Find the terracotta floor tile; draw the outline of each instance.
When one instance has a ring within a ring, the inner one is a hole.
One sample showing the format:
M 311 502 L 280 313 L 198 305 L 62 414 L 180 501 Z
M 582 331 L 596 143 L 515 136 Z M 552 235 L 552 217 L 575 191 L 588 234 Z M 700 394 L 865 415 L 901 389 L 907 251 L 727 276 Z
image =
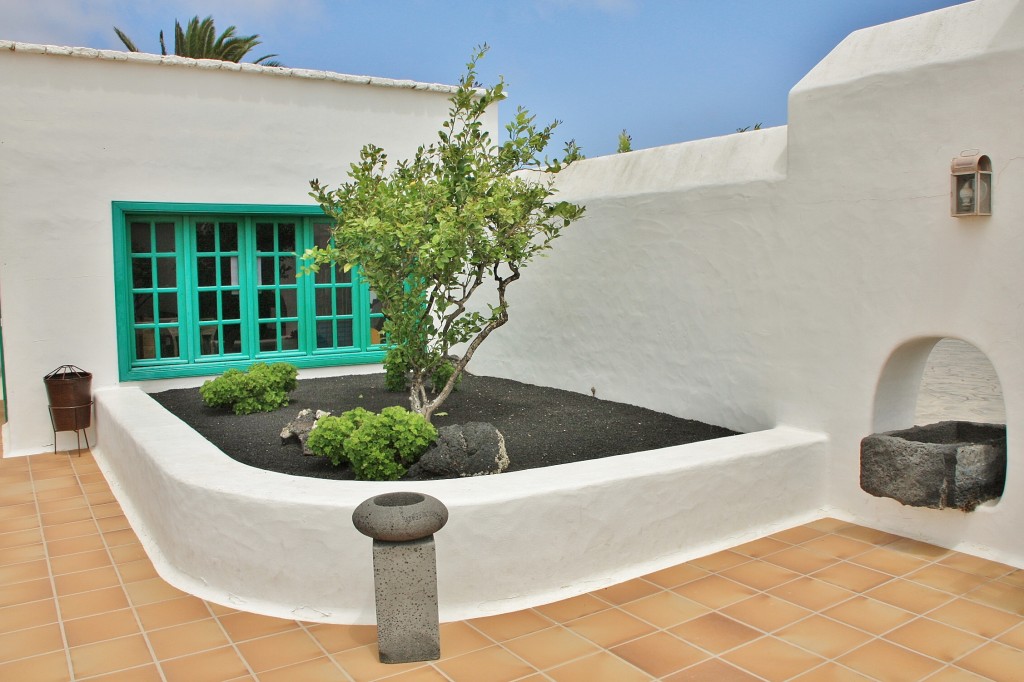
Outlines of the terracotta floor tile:
M 667 589 L 707 576 L 710 572 L 688 563 L 674 566 L 657 571 L 643 576 L 644 579 L 655 584 Z
M 426 666 L 386 678 L 383 682 L 449 682 L 447 677 L 431 666 Z M 521 679 L 516 682 L 547 682 L 547 678 L 538 673 Z
M 607 652 L 600 652 L 595 654 L 550 670 L 546 674 L 556 682 L 647 682 L 651 679 L 648 675 L 617 657 Z
M 828 662 L 799 676 L 794 678 L 793 682 L 872 682 L 870 678 L 864 676 L 848 668 L 839 665 L 833 662 Z
M 717 575 L 711 575 L 672 589 L 676 593 L 693 601 L 700 603 L 713 609 L 717 609 L 742 600 L 755 594 L 756 590 L 745 586 Z
M 159 670 L 155 664 L 150 664 L 142 666 L 136 667 L 107 674 L 89 678 L 87 682 L 162 682 L 163 679 L 160 674 Z
M 129 598 L 136 607 L 177 598 L 188 595 L 167 583 L 160 578 L 153 578 L 125 584 L 125 590 L 128 594 Z
M 69 499 L 76 499 L 85 497 L 80 487 L 76 484 L 69 486 L 36 492 L 35 499 L 41 502 L 48 502 Z
M 59 597 L 59 602 L 61 614 L 64 619 L 74 619 L 99 614 L 105 612 L 128 608 L 129 603 L 122 587 L 111 587 L 98 590 Z
M 219 624 L 212 616 L 208 618 L 157 630 L 148 631 L 147 634 L 154 652 L 159 660 L 164 660 L 197 653 L 227 646 L 231 644 Z
M 319 624 L 312 625 L 307 628 L 310 633 L 328 653 L 335 653 L 377 642 L 376 626 Z M 441 640 L 442 654 L 445 654 L 447 627 L 453 624 L 441 624 Z M 475 631 L 471 631 L 473 635 L 485 641 L 487 646 L 493 643 Z M 463 629 L 472 629 L 460 622 L 459 635 Z
M 109 548 L 110 555 L 117 564 L 133 562 L 139 560 L 149 558 L 141 544 L 136 543 L 134 544 L 122 545 Z
M 43 530 L 43 534 L 47 542 L 96 534 L 99 532 L 96 523 L 93 519 L 87 519 L 84 520 L 44 526 Z
M 870 639 L 871 635 L 816 614 L 778 630 L 773 634 L 778 638 L 829 659 L 835 658 L 863 644 Z
M 504 642 L 505 647 L 539 670 L 545 670 L 600 651 L 599 647 L 560 625 Z
M 725 550 L 713 554 L 690 561 L 689 565 L 711 572 L 716 572 L 748 561 L 749 557 L 739 553 L 729 550 Z
M 793 545 L 797 545 L 821 536 L 825 532 L 804 526 L 799 526 L 772 534 L 767 537 Z
M 56 557 L 90 551 L 104 549 L 105 545 L 103 543 L 102 536 L 98 534 L 88 535 L 47 542 L 47 551 L 51 557 Z
M 849 525 L 836 531 L 837 534 L 877 546 L 883 546 L 899 539 L 899 536 L 883 531 L 856 525 Z
M 748 562 L 719 572 L 720 576 L 725 577 L 758 590 L 766 590 L 801 577 L 801 574 L 767 562 L 754 559 Z
M 992 579 L 1001 577 L 1013 572 L 1015 568 L 1005 564 L 958 552 L 953 552 L 938 562 L 939 564 L 975 575 L 982 576 Z
M 1019 615 L 1024 615 L 1024 589 L 1018 588 L 1006 583 L 998 581 L 994 581 L 984 584 L 962 596 L 967 599 Z
M 928 565 L 926 561 L 909 554 L 893 551 L 883 547 L 879 547 L 852 558 L 850 562 L 895 576 L 901 576 Z
M 56 604 L 52 598 L 0 608 L 0 634 L 26 628 L 58 622 Z
M 906 553 L 930 561 L 937 560 L 950 554 L 950 550 L 927 543 L 906 538 L 900 538 L 887 545 L 890 550 Z
M 117 573 L 112 566 L 97 568 L 54 576 L 54 581 L 58 595 L 67 595 L 119 585 L 120 581 Z
M 99 519 L 116 516 L 123 516 L 123 511 L 120 505 L 116 502 L 109 502 L 111 503 L 97 504 L 91 506 L 93 516 L 97 519 Z
M 1019 617 L 1013 614 L 965 599 L 956 599 L 928 613 L 928 618 L 939 621 L 980 636 L 988 638 L 993 638 L 1021 621 Z
M 874 549 L 874 545 L 840 535 L 827 535 L 805 542 L 800 546 L 804 549 L 839 559 L 848 559 Z
M 139 543 L 139 539 L 133 530 L 129 528 L 127 529 L 117 530 L 103 533 L 103 538 L 109 548 L 123 545 L 135 544 Z
M 312 660 L 322 657 L 324 653 L 316 641 L 303 629 L 298 629 L 236 644 L 238 649 L 253 671 L 258 674 L 264 671 Z M 181 627 L 195 626 L 195 623 Z
M 136 610 L 143 625 L 148 631 L 208 618 L 212 615 L 203 600 L 190 596 L 179 598 L 138 607 Z
M 80 507 L 67 510 L 54 512 L 42 515 L 42 523 L 45 525 L 53 525 L 78 521 L 88 520 L 93 518 L 93 510 L 89 507 Z
M 550 627 L 553 623 L 533 610 L 523 610 L 507 614 L 473 619 L 467 622 L 472 626 L 498 642 L 517 637 Z
M 262 673 L 258 676 L 261 682 L 348 682 L 348 676 L 328 656 L 303 662 Z M 417 678 L 404 678 L 401 674 L 395 677 L 387 678 L 389 682 L 413 682 Z M 433 678 L 441 682 L 446 682 L 443 676 L 428 668 L 438 677 L 434 678 L 426 677 L 419 678 L 424 682 L 430 682 Z
M 656 628 L 639 620 L 619 609 L 609 609 L 564 624 L 572 631 L 605 648 L 611 647 L 650 633 Z
M 298 628 L 298 623 L 295 621 L 276 618 L 243 612 L 237 612 L 223 616 L 219 616 L 219 620 L 234 642 L 238 642 L 279 633 Z
M 859 595 L 849 600 L 823 611 L 824 615 L 852 626 L 876 635 L 880 635 L 913 620 L 917 615 L 900 608 Z
M 53 597 L 52 587 L 49 578 L 40 578 L 12 584 L 0 586 L 0 607 L 32 602 Z
M 210 601 L 206 604 L 212 612 L 218 617 L 231 614 L 238 613 L 239 609 L 231 606 L 227 606 Z
M 772 632 L 811 614 L 808 610 L 781 599 L 765 594 L 760 594 L 720 610 L 722 613 L 734 619 L 766 632 Z
M 126 517 L 122 515 L 120 516 L 111 516 L 98 519 L 95 522 L 101 532 L 106 533 L 114 532 L 120 530 L 130 529 L 131 527 Z
M 992 642 L 956 661 L 957 666 L 986 677 L 997 682 L 1021 682 L 1021 671 L 1024 671 L 1024 651 L 1009 647 L 999 643 Z
M 905 579 L 920 584 L 957 595 L 961 595 L 977 587 L 990 579 L 983 576 L 979 576 L 961 571 L 950 567 L 937 564 L 931 564 L 917 571 L 904 575 Z
M 754 558 L 760 558 L 773 553 L 789 548 L 790 544 L 768 537 L 762 537 L 762 538 L 736 546 L 731 551 Z
M 998 641 L 1002 643 L 1020 650 L 1024 651 L 1024 624 L 1023 624 L 1006 632 L 998 637 Z
M 91 551 L 51 558 L 49 563 L 54 576 L 93 569 L 112 565 L 108 553 L 104 548 Z
M 73 669 L 77 678 L 91 676 L 139 666 L 153 661 L 150 653 L 142 634 L 124 637 L 71 648 L 70 655 Z
M 759 682 L 760 678 L 756 678 L 748 673 L 717 659 L 709 660 L 663 678 L 663 682 Z
M 25 581 L 46 578 L 50 575 L 49 570 L 49 566 L 45 560 L 37 560 L 8 565 L 0 567 L 0 585 L 8 585 Z
M 810 574 L 833 565 L 837 559 L 806 550 L 801 547 L 789 547 L 791 548 L 765 556 L 763 560 L 801 574 Z
M 60 626 L 56 623 L 19 630 L 0 635 L 0 662 L 6 662 L 64 649 L 64 641 L 61 635 Z
M 332 656 L 336 663 L 356 682 L 363 682 L 380 679 L 388 675 L 394 675 L 423 667 L 427 664 L 421 662 L 404 664 L 385 664 L 380 662 L 378 649 L 375 643 L 337 653 Z
M 868 591 L 866 595 L 874 599 L 880 600 L 905 610 L 920 614 L 927 612 L 952 600 L 953 595 L 901 579 L 894 579 L 893 581 Z
M 719 654 L 750 642 L 762 636 L 762 632 L 718 613 L 713 612 L 674 627 L 668 631 L 682 639 L 714 654 Z
M 884 639 L 931 657 L 950 662 L 985 643 L 987 640 L 964 632 L 926 618 L 918 618 L 885 635 Z
M 36 517 L 38 512 L 34 501 L 15 505 L 0 506 L 0 520 L 4 520 L 16 518 L 29 517 Z
M 876 639 L 853 651 L 839 658 L 837 662 L 852 668 L 868 676 L 883 682 L 916 682 L 943 667 L 941 663 L 912 652 L 885 641 Z
M 67 682 L 70 678 L 65 651 L 59 651 L 28 658 L 23 658 L 10 663 L 0 663 L 0 679 L 4 680 L 42 682 Z
M 954 666 L 947 666 L 934 675 L 927 678 L 927 682 L 986 682 L 988 679 Z
M 158 578 L 159 576 L 152 564 L 147 558 L 136 561 L 118 564 L 117 572 L 124 583 L 137 582 L 154 578 Z
M 162 662 L 160 665 L 168 682 L 221 682 L 248 675 L 248 670 L 243 661 L 231 647 L 225 647 Z
M 39 512 L 44 515 L 55 512 L 79 508 L 88 508 L 89 504 L 88 499 L 83 495 L 77 495 L 72 497 L 56 500 L 38 500 Z
M 481 633 L 464 622 L 459 621 L 440 624 L 440 641 L 442 658 L 450 658 L 493 645 L 492 641 Z M 375 627 L 370 640 L 361 644 L 376 641 Z
M 588 594 L 578 596 L 537 607 L 533 609 L 555 622 L 562 623 L 609 608 L 609 604 Z
M 13 531 L 0 534 L 0 551 L 5 551 L 9 549 L 25 545 L 37 544 L 43 541 L 43 534 L 37 526 L 29 529 Z
M 695 664 L 708 658 L 708 654 L 681 641 L 666 632 L 656 632 L 610 649 L 610 652 L 655 677 L 661 677 Z
M 825 659 L 797 648 L 787 643 L 769 636 L 759 639 L 723 655 L 723 659 L 734 665 L 773 682 L 781 682 L 789 679 L 823 663 Z
M 862 592 L 882 584 L 894 578 L 890 575 L 851 563 L 839 563 L 814 573 L 812 577 L 855 592 Z
M 709 607 L 697 603 L 670 591 L 664 591 L 625 605 L 620 608 L 631 614 L 662 629 L 670 627 L 709 612 Z
M 595 591 L 590 594 L 614 605 L 622 605 L 661 591 L 662 587 L 639 578 Z
M 131 609 L 121 609 L 82 618 L 63 621 L 69 647 L 73 647 L 96 643 L 101 641 L 123 637 L 136 634 L 140 632 L 138 623 Z
M 998 578 L 999 581 L 1020 588 L 1024 588 L 1024 570 L 1015 570 L 1007 574 Z
M 0 566 L 4 566 L 36 560 L 45 559 L 46 555 L 46 551 L 42 542 L 37 544 L 27 545 L 17 547 L 0 552 Z
M 807 528 L 820 531 L 824 533 L 832 533 L 855 524 L 831 517 L 824 517 L 810 522 L 803 525 Z
M 8 534 L 16 532 L 35 530 L 38 532 L 41 526 L 38 516 L 23 516 L 0 521 L 0 539 L 5 539 Z M 0 544 L 0 546 L 5 546 L 5 544 Z

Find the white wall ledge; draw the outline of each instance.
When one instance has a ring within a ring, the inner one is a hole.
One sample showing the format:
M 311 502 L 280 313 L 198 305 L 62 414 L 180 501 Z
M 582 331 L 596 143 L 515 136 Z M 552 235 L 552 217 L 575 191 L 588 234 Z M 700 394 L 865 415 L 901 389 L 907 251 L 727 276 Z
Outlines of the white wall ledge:
M 109 388 L 95 392 L 100 439 L 94 455 L 160 575 L 174 586 L 211 601 L 273 616 L 336 623 L 374 623 L 371 541 L 357 532 L 351 522 L 352 511 L 361 501 L 379 493 L 404 490 L 433 494 L 450 508 L 450 522 L 436 535 L 441 619 L 449 621 L 512 611 L 591 591 L 821 516 L 827 437 L 787 427 L 659 450 L 494 476 L 442 481 L 381 483 L 327 480 L 290 476 L 248 467 L 227 456 L 137 388 Z

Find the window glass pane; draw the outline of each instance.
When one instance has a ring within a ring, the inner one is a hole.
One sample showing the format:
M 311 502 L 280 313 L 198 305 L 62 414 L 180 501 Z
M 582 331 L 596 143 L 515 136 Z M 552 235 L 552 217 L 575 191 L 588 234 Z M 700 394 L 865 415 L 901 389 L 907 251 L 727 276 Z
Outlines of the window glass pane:
M 337 334 L 338 338 L 337 343 L 337 347 L 349 347 L 353 346 L 353 324 L 352 320 L 339 320 L 337 323 Z
M 277 250 L 283 252 L 295 252 L 295 234 L 296 232 L 294 223 L 283 223 L 278 225 L 278 237 L 279 241 Z
M 238 257 L 220 257 L 220 282 L 221 286 L 230 286 L 238 284 L 238 274 L 237 269 Z
M 226 324 L 221 326 L 222 336 L 220 340 L 222 348 L 222 352 L 226 354 L 233 354 L 241 352 L 241 339 L 240 326 L 237 324 Z
M 329 320 L 319 320 L 316 325 L 317 342 L 316 342 L 317 348 L 329 348 L 334 347 L 333 330 L 334 323 Z
M 382 310 L 382 305 L 376 294 L 371 289 L 370 294 L 370 304 L 371 313 L 380 313 Z
M 281 350 L 294 350 L 298 348 L 298 326 L 297 322 L 288 322 L 282 324 L 282 339 Z
M 201 222 L 196 224 L 196 247 L 198 252 L 211 252 L 216 250 L 215 239 L 215 228 L 213 223 L 207 222 Z
M 240 320 L 239 292 L 234 291 L 221 292 L 221 299 L 222 311 L 221 309 L 222 320 Z
M 143 258 L 132 258 L 132 283 L 134 288 L 150 288 L 153 286 L 152 273 L 152 263 L 149 257 Z
M 161 222 L 156 224 L 156 244 L 158 252 L 171 253 L 175 253 L 175 227 L 173 223 Z
M 151 251 L 151 245 L 150 224 L 147 222 L 132 222 L 130 230 L 131 234 L 131 251 L 134 253 L 147 253 Z
M 328 245 L 331 235 L 331 226 L 327 223 L 317 223 L 313 225 L 314 237 L 314 241 L 315 245 L 322 248 Z
M 259 327 L 260 351 L 270 351 L 277 350 L 277 323 L 261 323 Z
M 177 279 L 176 262 L 174 258 L 168 258 L 165 257 L 157 259 L 157 266 L 158 270 L 157 283 L 158 287 L 165 288 L 173 288 L 177 286 Z
M 336 310 L 337 315 L 352 315 L 352 289 L 347 287 L 340 287 L 336 289 L 336 301 L 337 305 Z
M 279 269 L 280 277 L 279 282 L 282 284 L 296 284 L 296 276 L 295 257 L 284 256 L 280 258 L 280 264 Z
M 160 354 L 162 358 L 175 358 L 179 357 L 178 334 L 176 328 L 164 328 L 159 330 L 160 348 Z
M 212 355 L 220 355 L 218 333 L 218 328 L 215 324 L 211 326 L 203 326 L 199 327 L 200 339 L 200 354 L 205 356 Z
M 217 300 L 217 292 L 213 291 L 204 291 L 198 293 L 199 305 L 199 319 L 202 321 L 212 321 L 218 319 Z
M 332 282 L 332 273 L 334 269 L 334 266 L 327 264 L 322 264 L 315 276 L 316 283 L 321 284 L 328 284 Z
M 134 319 L 136 323 L 145 323 L 153 321 L 153 295 L 148 293 L 136 294 L 134 297 L 134 306 L 135 314 Z
M 259 284 L 264 285 L 272 285 L 276 284 L 275 273 L 275 257 L 263 257 L 258 259 L 259 263 Z
M 258 251 L 266 252 L 270 252 L 274 251 L 274 225 L 270 223 L 258 223 L 256 226 L 256 247 Z
M 238 228 L 237 223 L 220 223 L 220 251 L 238 251 Z
M 272 290 L 266 290 L 258 292 L 258 312 L 261 319 L 278 317 L 276 299 L 276 292 Z M 261 338 L 263 338 L 262 331 Z
M 169 322 L 176 322 L 178 318 L 178 312 L 177 293 L 161 293 L 159 296 L 159 308 L 160 322 L 166 323 Z
M 331 304 L 332 298 L 332 289 L 325 287 L 315 289 L 315 314 L 318 316 L 327 316 L 334 315 Z
M 211 257 L 196 258 L 196 269 L 198 285 L 203 287 L 208 286 L 214 286 L 216 283 L 216 259 Z
M 154 329 L 151 329 L 136 330 L 136 357 L 139 359 L 155 359 Z
M 280 292 L 280 304 L 279 317 L 293 317 L 297 316 L 298 310 L 296 301 L 297 299 L 297 289 L 282 289 Z

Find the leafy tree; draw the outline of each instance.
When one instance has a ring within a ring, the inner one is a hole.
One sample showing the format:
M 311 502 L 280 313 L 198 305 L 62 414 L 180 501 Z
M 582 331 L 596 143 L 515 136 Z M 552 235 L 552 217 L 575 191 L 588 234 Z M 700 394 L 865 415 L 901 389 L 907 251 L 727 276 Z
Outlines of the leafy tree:
M 624 153 L 632 151 L 632 138 L 624 128 L 619 135 L 617 151 L 619 153 Z
M 410 369 L 410 407 L 428 420 L 453 390 L 469 360 L 485 339 L 508 321 L 507 287 L 519 279 L 523 268 L 551 245 L 565 227 L 582 215 L 583 207 L 564 201 L 553 201 L 553 174 L 572 160 L 547 161 L 539 159 L 559 121 L 540 128 L 521 106 L 506 128 L 510 137 L 502 144 L 494 143 L 481 120 L 488 107 L 506 97 L 504 80 L 484 89 L 477 81 L 476 63 L 488 50 L 486 44 L 476 50 L 458 87 L 436 142 L 419 148 L 413 158 L 399 162 L 390 170 L 384 149 L 367 144 L 349 171 L 350 180 L 332 191 L 313 179 L 311 195 L 336 222 L 330 247 L 307 250 L 308 270 L 317 271 L 322 264 L 349 269 L 358 265 L 358 272 L 380 299 L 385 320 L 383 329 L 389 341 L 388 361 Z M 449 377 L 431 399 L 427 386 L 456 344 L 468 344 Z M 485 284 L 496 294 L 484 312 L 469 307 L 470 298 Z
M 257 34 L 249 36 L 236 36 L 236 26 L 230 26 L 218 36 L 211 15 L 201 20 L 196 15 L 188 23 L 184 30 L 179 22 L 175 20 L 175 36 L 174 55 L 202 59 L 215 59 L 224 61 L 239 62 L 261 43 Z M 132 40 L 118 27 L 114 27 L 114 32 L 130 52 L 140 52 Z M 269 54 L 256 59 L 253 63 L 269 66 L 281 66 L 280 62 L 271 60 L 277 54 Z M 159 38 L 162 56 L 168 54 L 165 43 L 163 30 L 159 32 Z

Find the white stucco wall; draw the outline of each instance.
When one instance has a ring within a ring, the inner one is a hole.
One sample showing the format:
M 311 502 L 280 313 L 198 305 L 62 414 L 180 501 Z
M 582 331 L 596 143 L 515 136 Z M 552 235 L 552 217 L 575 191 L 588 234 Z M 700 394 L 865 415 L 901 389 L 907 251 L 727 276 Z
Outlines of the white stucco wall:
M 2 437 L 6 456 L 46 451 L 53 443 L 42 376 L 59 365 L 71 363 L 93 372 L 93 389 L 118 383 L 114 302 L 111 201 L 129 201 L 311 205 L 308 183 L 314 176 L 333 185 L 341 181 L 365 142 L 383 146 L 394 160 L 410 156 L 418 145 L 432 140 L 446 113 L 451 87 L 308 71 L 95 50 L 34 46 L 0 41 L 0 152 L 0 295 L 2 299 L 9 422 Z M 59 448 L 74 447 L 74 433 L 58 433 Z M 496 111 L 487 122 L 496 128 Z
M 1019 301 L 1024 285 L 1024 126 L 1024 4 L 1018 0 L 978 1 L 852 34 L 791 91 L 789 126 L 580 162 L 559 178 L 560 197 L 587 204 L 587 218 L 568 230 L 549 258 L 538 261 L 510 293 L 511 319 L 474 357 L 475 371 L 537 382 L 664 410 L 740 430 L 789 425 L 830 434 L 827 494 L 834 514 L 880 528 L 1024 565 L 1024 541 L 1017 530 L 1024 513 L 1024 312 Z M 988 355 L 1003 388 L 1008 428 L 1009 468 L 1004 497 L 974 513 L 911 509 L 859 489 L 859 439 L 879 429 L 910 425 L 923 364 L 933 343 L 946 336 L 967 340 Z M 974 148 L 993 159 L 993 216 L 960 220 L 949 216 L 950 159 Z

